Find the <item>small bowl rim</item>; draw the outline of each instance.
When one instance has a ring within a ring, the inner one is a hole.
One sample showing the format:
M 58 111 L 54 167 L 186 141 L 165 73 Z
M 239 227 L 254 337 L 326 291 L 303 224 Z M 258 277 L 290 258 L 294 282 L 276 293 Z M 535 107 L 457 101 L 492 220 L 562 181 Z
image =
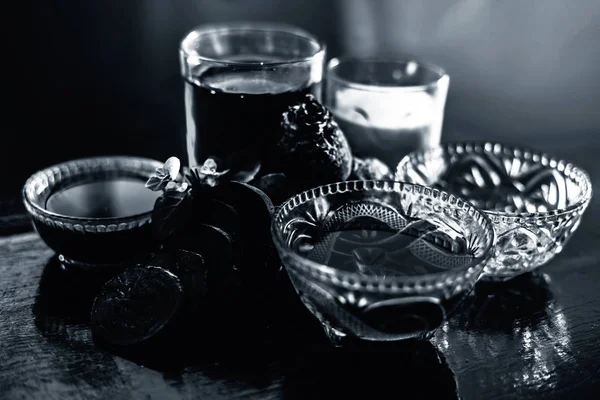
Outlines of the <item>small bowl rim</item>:
M 278 250 L 282 250 L 296 262 L 306 265 L 308 270 L 319 275 L 334 276 L 333 282 L 341 276 L 345 278 L 348 285 L 354 286 L 351 281 L 364 284 L 360 290 L 369 291 L 368 285 L 378 292 L 402 292 L 401 287 L 409 285 L 429 284 L 433 281 L 438 281 L 440 277 L 446 277 L 445 282 L 451 276 L 463 277 L 466 287 L 472 275 L 476 275 L 472 283 L 474 284 L 480 277 L 486 264 L 493 254 L 493 250 L 496 242 L 496 235 L 491 219 L 483 212 L 467 201 L 446 191 L 417 184 L 393 180 L 349 180 L 319 186 L 306 190 L 291 197 L 278 207 L 273 216 L 271 226 L 271 232 L 275 246 Z M 290 210 L 315 199 L 349 191 L 358 191 L 356 185 L 363 185 L 363 190 L 371 190 L 381 184 L 392 184 L 392 191 L 400 190 L 404 187 L 412 187 L 421 193 L 425 190 L 432 191 L 428 197 L 441 196 L 446 196 L 449 203 L 453 201 L 468 206 L 466 212 L 472 212 L 479 217 L 476 222 L 482 226 L 488 235 L 488 243 L 481 256 L 475 258 L 465 267 L 447 270 L 434 273 L 409 276 L 395 276 L 380 278 L 362 275 L 342 270 L 315 262 L 293 251 L 287 244 L 281 230 L 277 228 L 278 218 L 284 210 Z M 338 185 L 346 185 L 345 190 L 337 190 Z M 299 204 L 294 205 L 296 199 L 302 199 Z M 282 260 L 284 267 L 288 268 L 287 264 Z M 445 287 L 451 283 L 443 282 Z
M 66 177 L 76 175 L 76 170 L 86 167 L 94 167 L 100 170 L 120 164 L 128 166 L 122 171 L 140 172 L 164 166 L 160 161 L 144 157 L 114 155 L 116 156 L 103 156 L 79 158 L 55 164 L 35 172 L 26 180 L 21 192 L 24 205 L 31 216 L 49 220 L 53 222 L 62 222 L 66 224 L 79 224 L 87 231 L 86 227 L 95 227 L 99 225 L 119 225 L 119 230 L 123 230 L 123 224 L 133 228 L 128 223 L 151 220 L 152 210 L 124 217 L 85 217 L 71 216 L 50 211 L 29 195 L 33 184 L 41 179 L 47 179 L 51 176 L 54 181 L 57 172 L 66 173 Z M 51 189 L 65 177 L 61 177 L 57 181 L 47 184 Z M 145 165 L 143 170 L 136 169 L 134 165 Z
M 417 164 L 412 161 L 418 158 L 423 158 L 434 153 L 446 154 L 450 149 L 455 150 L 461 147 L 465 153 L 476 154 L 482 152 L 504 153 L 509 152 L 515 157 L 528 159 L 539 158 L 536 164 L 546 165 L 562 174 L 569 167 L 572 174 L 579 178 L 584 184 L 578 200 L 574 203 L 562 208 L 541 212 L 525 212 L 519 213 L 480 208 L 485 214 L 493 217 L 513 220 L 518 219 L 545 219 L 571 213 L 589 203 L 593 195 L 591 177 L 586 171 L 567 159 L 555 157 L 529 146 L 520 146 L 504 142 L 486 141 L 451 141 L 453 142 L 442 143 L 431 148 L 413 151 L 402 158 L 396 169 L 395 178 L 406 175 L 402 171 L 410 164 Z M 578 183 L 579 187 L 583 186 Z
M 327 79 L 349 88 L 362 91 L 371 92 L 397 92 L 401 93 L 422 92 L 433 89 L 443 84 L 444 80 L 449 81 L 450 77 L 444 68 L 436 64 L 418 59 L 407 57 L 364 57 L 352 55 L 345 55 L 331 58 L 326 64 Z M 409 64 L 411 62 L 438 75 L 437 79 L 424 83 L 416 85 L 404 86 L 387 84 L 383 85 L 359 83 L 352 80 L 340 77 L 335 70 L 342 64 L 347 63 L 382 64 L 387 63 L 401 65 Z

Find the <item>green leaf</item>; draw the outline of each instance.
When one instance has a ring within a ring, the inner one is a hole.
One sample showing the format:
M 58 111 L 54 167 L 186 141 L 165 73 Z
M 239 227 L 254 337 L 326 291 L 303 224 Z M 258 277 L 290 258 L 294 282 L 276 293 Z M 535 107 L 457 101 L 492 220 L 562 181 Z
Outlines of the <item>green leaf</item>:
M 181 228 L 186 224 L 190 217 L 192 212 L 192 198 L 190 190 L 182 192 L 176 191 L 167 191 L 160 197 L 156 201 L 152 214 L 152 226 L 153 232 L 157 239 L 162 242 L 174 233 L 177 229 Z

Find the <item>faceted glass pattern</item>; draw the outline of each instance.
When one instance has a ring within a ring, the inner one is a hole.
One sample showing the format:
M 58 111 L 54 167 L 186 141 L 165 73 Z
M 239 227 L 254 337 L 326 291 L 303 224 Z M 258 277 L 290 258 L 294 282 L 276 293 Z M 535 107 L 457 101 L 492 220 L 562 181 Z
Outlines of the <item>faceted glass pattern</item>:
M 413 338 L 428 338 L 455 308 L 464 295 L 468 293 L 482 273 L 483 265 L 491 255 L 494 236 L 492 225 L 486 216 L 459 198 L 440 190 L 392 181 L 349 181 L 318 187 L 295 196 L 280 207 L 273 220 L 272 231 L 274 242 L 291 281 L 305 306 L 320 320 L 330 338 L 336 345 L 346 336 L 367 340 L 386 341 Z
M 497 143 L 451 143 L 428 150 L 411 153 L 402 160 L 397 168 L 396 179 L 443 189 L 462 197 L 485 211 L 494 224 L 497 240 L 493 257 L 485 268 L 484 280 L 507 280 L 545 264 L 561 251 L 578 226 L 582 215 L 589 204 L 592 194 L 592 185 L 588 174 L 571 163 L 553 158 L 534 150 L 514 147 Z

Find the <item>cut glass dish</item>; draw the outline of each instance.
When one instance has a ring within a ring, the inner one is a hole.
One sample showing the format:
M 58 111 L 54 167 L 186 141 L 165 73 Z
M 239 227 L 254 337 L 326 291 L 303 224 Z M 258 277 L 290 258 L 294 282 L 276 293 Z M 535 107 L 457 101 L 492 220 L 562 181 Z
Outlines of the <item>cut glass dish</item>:
M 329 338 L 337 345 L 346 337 L 375 341 L 389 341 L 413 338 L 427 339 L 454 310 L 481 275 L 484 264 L 491 255 L 494 235 L 491 223 L 485 215 L 463 200 L 440 190 L 392 181 L 348 181 L 318 187 L 294 196 L 279 208 L 272 222 L 272 235 L 280 257 L 292 283 L 304 304 L 321 322 Z
M 581 216 L 588 206 L 592 195 L 592 187 L 589 175 L 585 171 L 569 162 L 548 156 L 538 151 L 496 143 L 450 143 L 427 150 L 414 152 L 404 157 L 397 168 L 396 179 L 446 190 L 467 200 L 485 212 L 493 222 L 497 237 L 493 258 L 486 265 L 483 279 L 504 281 L 544 265 L 562 250 L 579 225 Z

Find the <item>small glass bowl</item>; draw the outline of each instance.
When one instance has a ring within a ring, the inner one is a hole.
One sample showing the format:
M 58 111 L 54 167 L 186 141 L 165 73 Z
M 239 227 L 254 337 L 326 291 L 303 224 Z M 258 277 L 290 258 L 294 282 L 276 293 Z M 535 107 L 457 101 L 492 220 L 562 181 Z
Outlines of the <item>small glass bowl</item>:
M 504 281 L 533 270 L 546 263 L 561 251 L 580 223 L 580 219 L 592 198 L 592 186 L 589 175 L 581 169 L 566 161 L 553 158 L 538 151 L 497 143 L 471 142 L 446 144 L 427 150 L 414 152 L 404 157 L 397 168 L 396 179 L 442 189 L 464 198 L 485 212 L 493 222 L 497 237 L 494 255 L 485 268 L 483 280 Z
M 151 250 L 154 245 L 152 238 L 150 227 L 152 209 L 137 214 L 124 217 L 85 217 L 61 214 L 48 209 L 48 201 L 52 195 L 63 189 L 80 184 L 116 178 L 131 178 L 138 180 L 143 184 L 162 163 L 156 160 L 134 157 L 110 156 L 74 160 L 53 166 L 37 172 L 28 179 L 23 188 L 22 195 L 25 206 L 31 217 L 34 227 L 44 242 L 57 253 L 63 266 L 92 267 L 102 265 L 118 265 L 131 261 Z
M 440 190 L 392 181 L 348 181 L 318 187 L 296 195 L 278 209 L 272 223 L 272 236 L 280 257 L 292 283 L 304 304 L 320 321 L 333 344 L 341 345 L 344 337 L 373 341 L 393 341 L 413 338 L 428 339 L 473 287 L 483 270 L 483 266 L 490 256 L 494 238 L 493 227 L 488 218 L 465 201 Z

